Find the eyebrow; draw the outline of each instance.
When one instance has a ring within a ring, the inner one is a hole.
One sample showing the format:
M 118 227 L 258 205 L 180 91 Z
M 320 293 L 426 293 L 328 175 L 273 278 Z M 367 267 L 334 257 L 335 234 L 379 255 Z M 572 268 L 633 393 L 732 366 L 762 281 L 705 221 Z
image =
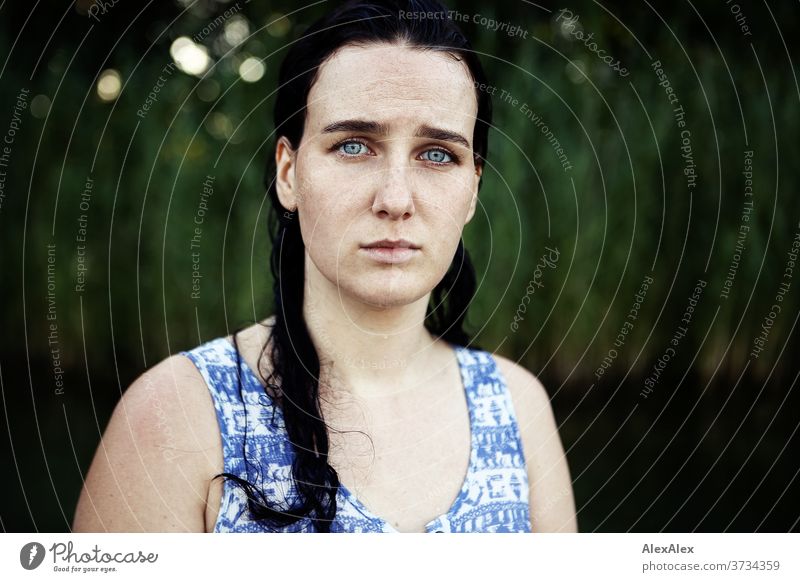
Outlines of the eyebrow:
M 389 134 L 389 129 L 387 125 L 378 122 L 353 119 L 331 123 L 323 128 L 322 133 L 349 132 L 357 132 L 385 136 Z M 426 125 L 421 125 L 415 133 L 414 137 L 426 138 L 449 142 L 461 145 L 468 149 L 472 149 L 467 139 L 458 133 L 447 130 Z

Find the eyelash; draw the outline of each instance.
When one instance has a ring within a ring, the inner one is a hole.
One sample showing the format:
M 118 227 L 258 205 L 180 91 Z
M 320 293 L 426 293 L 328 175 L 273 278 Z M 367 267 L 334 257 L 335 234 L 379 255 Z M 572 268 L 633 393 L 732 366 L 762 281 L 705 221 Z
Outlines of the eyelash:
M 435 166 L 459 165 L 460 161 L 460 158 L 452 152 L 442 147 L 434 147 L 424 151 L 441 151 L 451 158 L 451 162 L 436 162 L 429 160 L 424 160 L 428 163 Z M 339 156 L 345 158 L 353 158 L 359 156 L 344 154 L 338 151 L 343 145 L 350 143 L 358 143 L 368 148 L 369 146 L 362 140 L 355 138 L 348 138 L 334 144 L 330 149 L 332 151 L 336 151 Z

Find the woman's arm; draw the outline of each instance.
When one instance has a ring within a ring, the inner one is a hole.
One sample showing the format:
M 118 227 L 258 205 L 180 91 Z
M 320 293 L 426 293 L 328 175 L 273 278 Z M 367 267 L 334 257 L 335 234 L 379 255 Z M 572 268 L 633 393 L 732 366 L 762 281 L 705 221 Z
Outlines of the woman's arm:
M 501 356 L 494 355 L 508 384 L 521 433 L 528 472 L 530 491 L 530 513 L 534 532 L 577 532 L 577 521 L 570 472 L 547 392 L 537 378 L 526 369 Z
M 179 354 L 162 361 L 135 380 L 125 392 L 114 410 L 86 477 L 74 518 L 73 531 L 130 532 L 206 531 L 206 508 L 210 477 L 222 470 L 222 454 L 219 430 L 210 393 L 202 377 L 189 359 Z

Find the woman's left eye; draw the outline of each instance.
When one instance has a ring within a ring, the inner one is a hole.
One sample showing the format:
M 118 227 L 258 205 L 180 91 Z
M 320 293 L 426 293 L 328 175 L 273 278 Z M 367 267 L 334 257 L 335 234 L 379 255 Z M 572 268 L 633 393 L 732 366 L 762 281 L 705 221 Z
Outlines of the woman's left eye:
M 446 164 L 454 161 L 453 156 L 448 152 L 444 150 L 438 149 L 432 149 L 424 152 L 423 155 L 430 154 L 427 160 L 436 164 Z

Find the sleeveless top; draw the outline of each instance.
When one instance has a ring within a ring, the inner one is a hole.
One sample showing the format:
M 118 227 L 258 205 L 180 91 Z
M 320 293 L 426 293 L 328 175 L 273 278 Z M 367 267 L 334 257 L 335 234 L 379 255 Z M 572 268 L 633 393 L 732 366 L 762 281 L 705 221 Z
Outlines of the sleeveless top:
M 460 492 L 447 512 L 426 524 L 426 532 L 530 532 L 529 487 L 521 439 L 507 385 L 492 355 L 485 351 L 452 345 L 457 358 L 468 405 L 471 429 L 471 451 L 467 473 Z M 294 454 L 285 429 L 280 407 L 274 405 L 255 373 L 225 337 L 219 337 L 187 351 L 178 352 L 193 362 L 205 380 L 211 393 L 221 434 L 225 471 L 247 480 L 265 493 L 268 501 L 285 509 L 297 500 L 291 469 Z M 274 529 L 260 521 L 250 520 L 246 495 L 234 481 L 225 478 L 220 508 L 213 532 L 315 532 L 311 518 L 307 517 L 285 527 Z M 369 511 L 344 485 L 340 485 L 337 495 L 337 511 L 330 532 L 398 532 L 389 523 Z M 239 391 L 237 368 L 241 384 L 241 396 Z

